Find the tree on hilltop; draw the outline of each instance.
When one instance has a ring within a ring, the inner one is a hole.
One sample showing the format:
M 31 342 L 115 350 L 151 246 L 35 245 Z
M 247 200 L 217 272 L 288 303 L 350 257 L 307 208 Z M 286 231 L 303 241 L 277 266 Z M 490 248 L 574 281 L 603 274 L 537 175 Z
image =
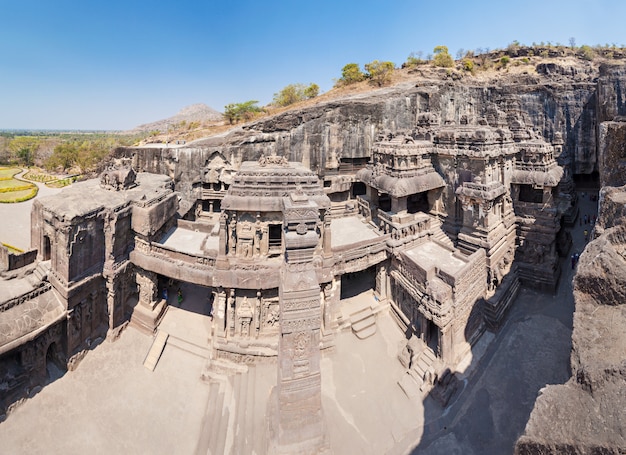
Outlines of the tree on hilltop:
M 308 99 L 318 96 L 320 90 L 318 85 L 314 83 L 309 84 L 308 86 L 299 83 L 297 84 L 290 84 L 274 95 L 273 104 L 277 106 L 283 107 Z
M 361 70 L 357 63 L 347 63 L 342 69 L 342 77 L 337 81 L 337 85 L 349 85 L 355 83 L 360 82 L 364 80 L 366 76 Z
M 250 100 L 242 103 L 232 103 L 225 106 L 224 117 L 228 120 L 230 125 L 237 123 L 242 119 L 249 120 L 253 118 L 256 113 L 261 112 L 261 108 L 257 105 L 258 101 L 254 100 Z
M 450 67 L 454 66 L 454 61 L 451 55 L 449 54 L 448 47 L 443 45 L 440 45 L 435 47 L 433 51 L 434 55 L 433 62 L 434 66 L 441 67 Z
M 391 80 L 392 73 L 395 68 L 395 66 L 392 62 L 388 61 L 382 61 L 375 60 L 365 65 L 364 66 L 367 73 L 367 77 L 376 85 L 381 86 L 388 84 Z

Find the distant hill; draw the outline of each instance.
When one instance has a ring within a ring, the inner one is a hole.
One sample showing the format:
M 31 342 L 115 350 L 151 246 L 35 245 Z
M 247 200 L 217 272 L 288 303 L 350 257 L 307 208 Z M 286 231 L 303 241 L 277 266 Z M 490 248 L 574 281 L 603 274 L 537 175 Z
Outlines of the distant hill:
M 171 117 L 150 123 L 140 125 L 132 129 L 129 133 L 136 133 L 150 131 L 157 131 L 165 132 L 171 127 L 179 124 L 184 121 L 188 123 L 193 122 L 214 122 L 223 120 L 223 117 L 221 113 L 202 103 L 198 103 L 184 107 L 178 113 Z

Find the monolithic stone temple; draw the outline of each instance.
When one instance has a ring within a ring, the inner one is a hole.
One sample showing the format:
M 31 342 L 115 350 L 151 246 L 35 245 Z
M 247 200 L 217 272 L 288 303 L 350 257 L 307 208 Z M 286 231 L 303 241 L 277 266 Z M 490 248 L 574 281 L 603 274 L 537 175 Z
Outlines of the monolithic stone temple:
M 417 88 L 408 110 L 394 115 L 398 123 L 371 123 L 367 133 L 351 135 L 339 151 L 332 143 L 343 134 L 328 112 L 322 131 L 298 130 L 310 118 L 280 117 L 262 132 L 237 131 L 228 143 L 201 142 L 180 147 L 120 149 L 101 178 L 77 183 L 57 195 L 36 199 L 32 211 L 32 250 L 22 255 L 2 254 L 3 293 L 0 302 L 0 409 L 4 414 L 44 383 L 47 366 L 73 370 L 90 349 L 104 339 L 114 340 L 128 324 L 152 337 L 173 300 L 164 293 L 174 283 L 190 283 L 205 288 L 212 315 L 211 338 L 205 341 L 210 354 L 203 376 L 210 381 L 214 372 L 228 373 L 243 365 L 276 362 L 276 380 L 267 414 L 268 451 L 275 453 L 319 453 L 328 449 L 321 395 L 320 352 L 335 349 L 334 336 L 345 329 L 361 339 L 375 334 L 377 314 L 388 311 L 407 338 L 396 354 L 406 373 L 396 381 L 409 398 L 434 393 L 444 404 L 454 390 L 456 371 L 486 330 L 498 331 L 521 285 L 553 292 L 559 281 L 559 257 L 567 254 L 571 240 L 564 229 L 578 217 L 572 174 L 593 170 L 593 163 L 578 159 L 583 146 L 568 137 L 564 122 L 553 122 L 550 131 L 540 131 L 523 100 L 503 92 L 501 103 L 470 104 L 467 92 L 455 100 L 449 91 Z M 374 291 L 375 300 L 346 317 L 342 307 L 345 295 L 356 281 Z M 374 117 L 373 109 L 364 103 L 361 112 Z M 394 109 L 410 104 L 402 97 Z

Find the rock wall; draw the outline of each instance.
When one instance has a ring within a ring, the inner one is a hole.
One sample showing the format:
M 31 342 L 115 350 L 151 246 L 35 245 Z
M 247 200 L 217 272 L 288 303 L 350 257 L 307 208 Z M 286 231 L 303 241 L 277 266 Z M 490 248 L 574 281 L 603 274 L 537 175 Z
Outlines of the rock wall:
M 581 256 L 574 282 L 574 295 L 576 303 L 571 360 L 572 377 L 565 385 L 550 385 L 544 389 L 536 402 L 523 436 L 517 441 L 516 454 L 523 455 L 546 454 L 622 454 L 626 452 L 626 359 L 626 277 L 626 228 L 624 206 L 626 199 L 626 187 L 603 190 L 602 207 L 599 225 L 603 226 L 601 235 L 588 244 Z
M 301 162 L 322 176 L 330 170 L 326 167 L 338 159 L 345 163 L 355 158 L 369 158 L 374 141 L 380 132 L 414 129 L 419 113 L 433 113 L 441 124 L 461 124 L 461 118 L 485 118 L 493 125 L 520 122 L 535 129 L 550 143 L 559 131 L 564 141 L 562 160 L 566 157 L 573 163 L 573 174 L 590 174 L 597 169 L 597 150 L 598 124 L 626 113 L 626 104 L 622 87 L 626 87 L 626 68 L 621 65 L 595 65 L 589 62 L 572 64 L 560 63 L 528 66 L 528 71 L 514 74 L 498 73 L 488 80 L 466 76 L 457 81 L 445 70 L 436 71 L 401 84 L 289 111 L 246 124 L 223 134 L 196 141 L 183 147 L 123 148 L 117 150 L 116 156 L 133 157 L 136 170 L 166 174 L 176 181 L 176 190 L 181 192 L 184 199 L 194 200 L 193 183 L 200 181 L 202 170 L 213 153 L 218 152 L 236 168 L 242 161 L 255 160 L 263 153 L 285 156 L 291 161 Z

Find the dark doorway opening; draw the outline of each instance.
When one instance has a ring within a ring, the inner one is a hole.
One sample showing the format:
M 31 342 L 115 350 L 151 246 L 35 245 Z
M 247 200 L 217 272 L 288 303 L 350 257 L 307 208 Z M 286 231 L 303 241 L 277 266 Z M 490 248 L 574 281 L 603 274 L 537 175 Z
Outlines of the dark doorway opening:
M 360 272 L 346 273 L 341 276 L 341 290 L 340 299 L 350 298 L 360 294 L 366 291 L 375 289 L 376 283 L 376 266 L 372 266 L 367 269 Z
M 56 342 L 52 342 L 48 348 L 46 355 L 46 382 L 51 382 L 63 376 L 65 371 L 65 367 L 62 363 L 60 359 L 60 354 L 58 346 Z
M 425 212 L 429 212 L 430 210 L 428 201 L 427 192 L 418 193 L 409 195 L 407 201 L 407 211 L 410 213 Z
M 378 205 L 380 210 L 387 212 L 391 211 L 391 199 L 389 195 L 389 194 L 384 193 L 379 195 Z
M 51 243 L 50 238 L 46 235 L 44 235 L 43 242 L 43 261 L 47 261 L 51 259 Z
M 362 182 L 354 182 L 352 186 L 352 196 L 355 197 L 359 195 L 363 195 L 366 194 L 366 185 Z
M 432 320 L 428 320 L 427 326 L 426 341 L 429 348 L 437 355 L 439 351 L 438 349 L 439 343 L 439 329 L 435 323 Z
M 519 200 L 522 202 L 539 203 L 543 203 L 543 189 L 535 188 L 531 185 L 527 184 L 520 184 Z
M 270 224 L 268 233 L 269 237 L 269 248 L 272 249 L 281 248 L 282 244 L 282 224 Z

